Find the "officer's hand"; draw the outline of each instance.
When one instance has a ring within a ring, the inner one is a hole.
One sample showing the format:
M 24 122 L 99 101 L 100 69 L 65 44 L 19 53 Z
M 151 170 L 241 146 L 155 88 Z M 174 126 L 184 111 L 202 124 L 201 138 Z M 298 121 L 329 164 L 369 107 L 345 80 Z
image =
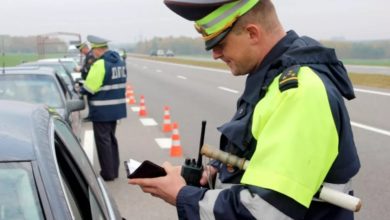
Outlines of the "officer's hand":
M 204 186 L 208 184 L 208 180 L 214 179 L 214 177 L 218 171 L 215 167 L 208 165 L 207 165 L 202 174 L 202 176 L 200 180 L 201 187 L 202 186 Z
M 78 66 L 77 66 L 73 68 L 73 71 L 76 72 L 81 72 L 81 68 Z
M 143 178 L 129 179 L 128 183 L 134 185 L 139 185 L 144 192 L 149 193 L 153 196 L 158 197 L 162 199 L 168 203 L 172 205 L 176 205 L 176 199 L 178 194 L 182 187 L 186 185 L 185 179 L 181 176 L 181 166 L 173 166 L 168 162 L 164 162 L 163 167 L 167 174 L 166 176 L 154 178 Z

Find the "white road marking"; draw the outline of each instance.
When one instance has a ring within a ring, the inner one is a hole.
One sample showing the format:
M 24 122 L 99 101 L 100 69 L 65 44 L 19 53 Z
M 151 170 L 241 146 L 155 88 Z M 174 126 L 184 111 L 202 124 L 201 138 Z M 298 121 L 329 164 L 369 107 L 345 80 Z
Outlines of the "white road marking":
M 157 61 L 147 60 L 140 58 L 136 58 L 132 57 L 131 59 L 134 59 L 146 62 L 152 62 L 159 63 L 167 65 L 177 66 L 190 68 L 194 69 L 205 70 L 216 72 L 228 73 L 232 73 L 228 70 L 225 70 L 213 68 L 210 68 L 197 66 L 182 64 L 170 63 L 161 61 Z M 216 63 L 218 62 L 217 60 Z
M 141 123 L 145 126 L 156 126 L 159 124 L 152 118 L 140 118 Z
M 148 69 L 148 67 L 147 66 L 143 66 L 143 69 Z
M 219 86 L 218 89 L 219 89 L 233 93 L 237 94 L 238 92 L 239 94 L 239 91 L 231 89 L 225 87 Z
M 362 124 L 356 122 L 352 122 L 351 120 L 351 125 L 357 127 L 367 130 L 375 132 L 381 134 L 388 136 L 390 136 L 390 131 L 388 131 L 381 129 L 377 128 Z
M 360 92 L 373 94 L 377 95 L 390 96 L 390 93 L 375 91 L 371 90 L 359 89 L 353 89 L 357 92 Z
M 134 112 L 139 112 L 140 111 L 140 107 L 139 106 L 137 107 L 131 107 L 131 110 Z
M 161 73 L 163 71 L 159 69 L 156 70 L 157 73 Z
M 180 75 L 178 75 L 177 78 L 181 79 L 185 79 L 184 80 L 188 78 Z
M 91 163 L 92 165 L 93 163 L 93 157 L 94 153 L 93 152 L 95 144 L 94 141 L 94 135 L 93 130 L 88 129 L 87 131 L 86 129 L 84 135 L 83 148 L 89 159 Z
M 159 146 L 160 148 L 165 149 L 170 149 L 172 144 L 172 140 L 169 138 L 155 138 L 155 140 Z

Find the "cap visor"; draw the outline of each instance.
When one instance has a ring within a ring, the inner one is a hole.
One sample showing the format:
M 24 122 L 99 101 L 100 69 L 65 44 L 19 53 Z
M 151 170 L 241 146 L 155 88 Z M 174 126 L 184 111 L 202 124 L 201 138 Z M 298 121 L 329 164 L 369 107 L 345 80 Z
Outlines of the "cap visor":
M 231 30 L 232 29 L 231 27 L 227 29 L 217 36 L 211 39 L 206 41 L 205 44 L 206 47 L 205 48 L 206 50 L 210 50 L 214 47 L 221 41 L 226 37 Z

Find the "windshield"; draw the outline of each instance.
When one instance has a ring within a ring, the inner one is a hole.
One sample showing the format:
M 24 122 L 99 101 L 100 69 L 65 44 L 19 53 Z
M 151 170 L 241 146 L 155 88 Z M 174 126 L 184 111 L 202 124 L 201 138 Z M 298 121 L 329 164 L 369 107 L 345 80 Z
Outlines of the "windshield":
M 72 79 L 70 73 L 68 75 L 67 70 L 66 68 L 65 70 L 65 66 L 58 62 L 36 62 L 32 63 L 27 63 L 20 65 L 23 66 L 36 66 L 45 67 L 49 67 L 55 70 L 58 75 L 63 79 L 68 86 L 72 86 Z
M 51 107 L 56 108 L 64 108 L 64 105 L 60 91 L 56 83 L 54 78 L 44 75 L 36 75 L 30 74 L 22 75 L 16 74 L 14 75 L 0 75 L 0 99 L 5 100 L 11 100 L 22 101 L 32 103 L 45 104 Z
M 76 62 L 68 61 L 60 61 L 60 63 L 62 63 L 69 72 L 74 72 L 74 70 L 77 66 Z
M 65 83 L 69 86 L 72 86 L 72 81 L 71 76 L 67 73 L 67 69 L 65 69 L 65 64 L 64 66 L 59 63 L 49 63 L 47 64 L 41 64 L 41 66 L 47 66 L 55 69 L 59 76 L 60 76 L 64 79 Z
M 35 220 L 44 219 L 36 186 L 33 177 L 32 169 L 30 163 L 26 162 L 10 162 L 6 163 L 0 163 L 0 220 L 11 219 L 26 219 Z

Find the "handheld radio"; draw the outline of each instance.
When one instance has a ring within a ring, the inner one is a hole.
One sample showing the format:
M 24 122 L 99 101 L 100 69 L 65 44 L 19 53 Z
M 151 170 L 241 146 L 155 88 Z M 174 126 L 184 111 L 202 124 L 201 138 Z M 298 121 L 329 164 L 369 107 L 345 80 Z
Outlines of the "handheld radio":
M 182 167 L 181 174 L 184 179 L 185 179 L 187 184 L 189 185 L 196 186 L 200 186 L 199 182 L 202 176 L 203 170 L 202 159 L 202 155 L 200 151 L 204 143 L 204 139 L 206 126 L 206 121 L 202 121 L 202 126 L 201 131 L 200 142 L 197 162 L 193 157 L 192 159 L 188 158 L 185 159 L 185 163 Z

